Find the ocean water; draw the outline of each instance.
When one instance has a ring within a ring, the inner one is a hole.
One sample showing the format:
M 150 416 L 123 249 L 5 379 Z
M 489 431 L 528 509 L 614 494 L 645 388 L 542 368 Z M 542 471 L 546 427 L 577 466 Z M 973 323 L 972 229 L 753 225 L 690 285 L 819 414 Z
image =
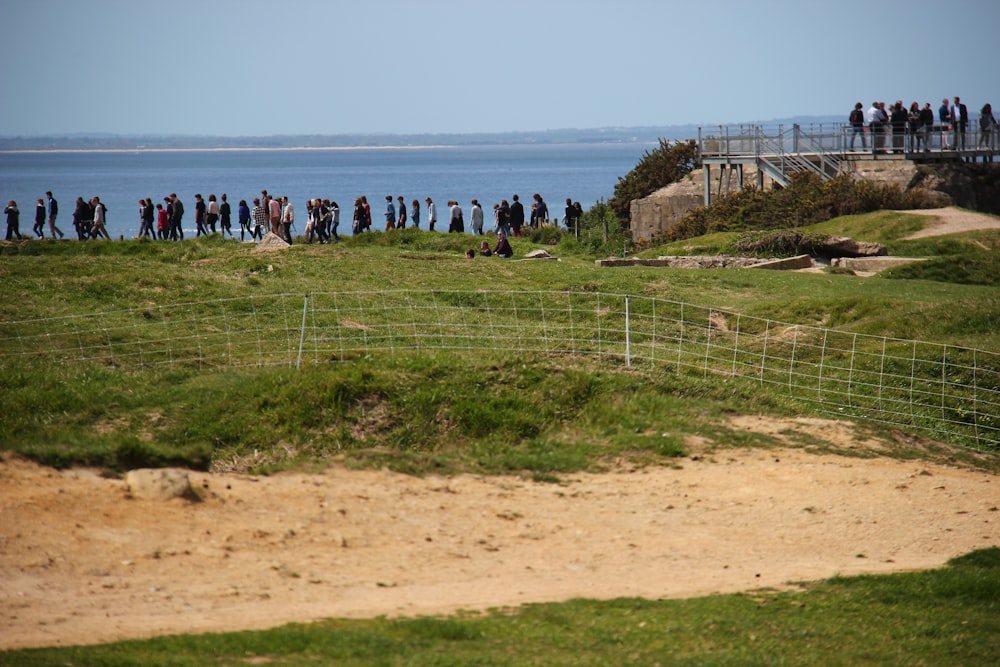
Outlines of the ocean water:
M 341 209 L 340 233 L 350 233 L 350 213 L 354 198 L 366 194 L 373 211 L 373 228 L 383 228 L 385 195 L 402 196 L 408 204 L 414 199 L 421 201 L 421 227 L 426 229 L 425 197 L 430 196 L 437 203 L 439 220 L 447 217 L 445 202 L 451 198 L 460 202 L 468 218 L 471 198 L 480 200 L 489 223 L 492 205 L 517 193 L 527 207 L 533 193 L 541 193 L 554 217 L 561 217 L 566 198 L 581 202 L 585 210 L 601 199 L 611 198 L 616 181 L 634 167 L 654 144 L 623 143 L 615 144 L 507 145 L 476 147 L 445 147 L 288 150 L 262 150 L 0 153 L 0 200 L 16 200 L 21 211 L 21 234 L 30 234 L 37 199 L 50 189 L 61 206 L 57 226 L 73 238 L 72 213 L 76 198 L 99 196 L 108 208 L 107 226 L 112 238 L 133 238 L 138 232 L 138 199 L 149 197 L 156 204 L 175 191 L 185 205 L 184 233 L 194 235 L 194 194 L 226 194 L 233 207 L 234 228 L 237 203 L 244 198 L 248 203 L 264 189 L 273 195 L 286 196 L 296 206 L 298 234 L 304 230 L 305 201 L 318 197 L 337 201 Z

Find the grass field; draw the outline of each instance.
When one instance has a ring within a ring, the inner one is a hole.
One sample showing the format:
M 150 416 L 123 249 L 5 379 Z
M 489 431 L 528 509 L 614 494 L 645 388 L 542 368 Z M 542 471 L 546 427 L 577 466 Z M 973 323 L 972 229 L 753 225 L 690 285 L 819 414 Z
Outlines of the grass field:
M 437 350 L 407 356 L 365 352 L 310 364 L 301 371 L 273 366 L 236 368 L 213 361 L 138 368 L 113 362 L 53 364 L 64 350 L 81 344 L 48 334 L 64 319 L 98 315 L 109 322 L 183 304 L 280 295 L 291 303 L 268 315 L 297 328 L 303 296 L 310 293 L 381 289 L 534 291 L 628 294 L 687 303 L 786 323 L 995 351 L 1000 299 L 996 287 L 929 281 L 745 270 L 704 271 L 642 267 L 601 269 L 569 239 L 550 249 L 561 261 L 504 261 L 493 258 L 463 259 L 463 249 L 475 242 L 470 237 L 409 231 L 366 235 L 335 246 L 296 245 L 282 252 L 258 253 L 250 246 L 212 238 L 165 244 L 142 242 L 84 243 L 35 242 L 1 247 L 0 311 L 4 322 L 19 322 L 15 330 L 6 327 L 1 385 L 13 409 L 0 426 L 0 445 L 51 465 L 94 464 L 118 471 L 140 465 L 185 465 L 203 470 L 216 461 L 240 460 L 248 451 L 264 451 L 271 465 L 286 466 L 336 455 L 360 465 L 389 465 L 404 470 L 526 470 L 543 475 L 593 466 L 608 455 L 673 456 L 685 434 L 700 434 L 717 439 L 723 411 L 808 414 L 816 410 L 787 392 L 767 391 L 737 378 L 687 376 L 644 368 L 628 369 L 583 355 L 544 355 L 516 347 L 497 330 L 484 330 L 476 350 Z M 859 238 L 870 227 L 882 230 L 884 219 L 870 216 L 867 223 L 853 219 L 844 223 Z M 669 430 L 679 435 L 673 443 L 649 442 L 641 433 Z M 45 327 L 28 355 L 11 355 L 29 335 Z M 378 423 L 367 422 L 376 405 L 387 407 Z M 139 338 L 138 349 L 153 351 L 158 341 Z M 515 253 L 522 257 L 531 246 L 520 242 Z M 898 227 L 898 234 L 912 232 L 912 224 Z M 183 321 L 171 335 L 183 336 Z
M 606 461 L 624 457 L 645 465 L 670 465 L 691 435 L 728 446 L 767 446 L 768 439 L 730 429 L 729 414 L 809 415 L 816 407 L 789 394 L 731 378 L 664 372 L 586 357 L 510 351 L 499 336 L 490 350 L 361 355 L 293 368 L 201 364 L 151 368 L 51 361 L 60 350 L 39 349 L 36 355 L 0 356 L 0 389 L 6 408 L 0 424 L 0 447 L 54 466 L 97 465 L 113 474 L 133 467 L 170 465 L 260 471 L 328 465 L 383 466 L 417 474 L 428 472 L 522 473 L 543 480 L 576 470 L 600 470 Z M 794 324 L 997 351 L 1000 293 L 992 279 L 1000 234 L 980 232 L 937 241 L 903 242 L 898 239 L 921 223 L 875 215 L 823 224 L 825 233 L 842 232 L 936 258 L 934 272 L 894 278 L 740 270 L 706 271 L 642 267 L 602 269 L 571 238 L 546 248 L 561 261 L 465 260 L 463 250 L 476 244 L 472 237 L 407 231 L 367 235 L 332 246 L 295 245 L 284 252 L 258 253 L 250 246 L 212 238 L 165 244 L 144 242 L 0 244 L 0 323 L 18 322 L 19 332 L 67 318 L 235 298 L 376 289 L 606 292 L 660 298 Z M 174 638 L 90 648 L 0 653 L 0 664 L 526 664 L 986 664 L 1000 645 L 998 568 L 996 550 L 975 554 L 945 570 L 910 575 L 834 580 L 794 593 L 769 592 L 679 602 L 626 600 L 603 603 L 579 601 L 469 618 L 346 621 L 248 634 Z M 996 471 L 997 455 L 967 456 L 967 464 Z M 950 268 L 960 265 L 976 279 L 947 282 Z M 898 456 L 933 456 L 935 442 L 915 452 L 901 445 Z M 706 251 L 727 241 L 707 238 L 684 243 Z M 886 432 L 888 427 L 862 421 L 863 427 Z M 519 241 L 515 258 L 532 247 Z

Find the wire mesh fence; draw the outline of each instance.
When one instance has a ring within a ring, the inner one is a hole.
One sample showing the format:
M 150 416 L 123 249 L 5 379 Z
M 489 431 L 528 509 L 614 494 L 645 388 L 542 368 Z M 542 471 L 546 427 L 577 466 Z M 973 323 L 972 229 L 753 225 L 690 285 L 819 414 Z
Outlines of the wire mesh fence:
M 0 364 L 23 362 L 91 363 L 123 368 L 192 368 L 324 364 L 368 354 L 426 350 L 494 351 L 610 358 L 621 363 L 702 375 L 742 378 L 783 391 L 800 400 L 813 402 L 821 412 L 876 421 L 919 431 L 970 448 L 996 450 L 1000 445 L 1000 353 L 948 345 L 876 336 L 778 322 L 707 307 L 649 297 L 591 292 L 531 292 L 436 290 L 377 290 L 260 295 L 172 305 L 139 307 L 87 315 L 0 322 Z

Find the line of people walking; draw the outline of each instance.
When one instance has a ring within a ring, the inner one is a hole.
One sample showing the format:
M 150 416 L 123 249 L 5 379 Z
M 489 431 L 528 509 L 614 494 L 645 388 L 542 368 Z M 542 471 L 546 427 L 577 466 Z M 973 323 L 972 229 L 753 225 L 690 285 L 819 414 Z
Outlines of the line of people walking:
M 265 189 L 249 205 L 244 198 L 238 202 L 236 214 L 240 240 L 262 240 L 267 233 L 273 233 L 291 245 L 295 228 L 295 208 L 287 196 L 273 197 Z M 154 205 L 152 198 L 138 199 L 139 227 L 135 239 L 184 240 L 185 205 L 175 192 Z M 493 231 L 506 237 L 523 237 L 526 228 L 537 228 L 550 222 L 549 208 L 540 194 L 535 193 L 527 212 L 517 194 L 493 205 Z M 200 193 L 194 195 L 195 237 L 218 234 L 235 238 L 232 221 L 233 212 L 226 192 L 219 197 L 212 193 L 205 199 Z M 403 196 L 386 195 L 385 231 L 410 227 L 419 229 L 424 216 L 429 231 L 435 231 L 438 220 L 437 207 L 432 198 L 427 196 L 422 209 L 419 199 L 412 199 L 408 206 Z M 340 208 L 335 200 L 317 197 L 306 201 L 305 242 L 325 244 L 339 241 Z M 73 212 L 73 227 L 79 240 L 111 238 L 107 230 L 108 208 L 97 195 L 88 199 L 78 196 Z M 47 203 L 40 198 L 32 231 L 39 239 L 44 238 L 44 227 L 48 222 L 50 237 L 63 239 L 65 235 L 55 223 L 59 213 L 58 203 L 51 192 L 46 192 Z M 355 235 L 372 229 L 372 212 L 366 195 L 354 199 L 352 231 Z M 448 200 L 449 233 L 466 233 L 464 211 L 457 200 Z M 19 226 L 20 212 L 14 200 L 4 209 L 7 216 L 7 240 L 24 239 Z M 562 222 L 571 232 L 577 232 L 583 212 L 581 204 L 568 198 Z M 484 209 L 478 199 L 471 199 L 470 232 L 477 235 L 486 234 Z

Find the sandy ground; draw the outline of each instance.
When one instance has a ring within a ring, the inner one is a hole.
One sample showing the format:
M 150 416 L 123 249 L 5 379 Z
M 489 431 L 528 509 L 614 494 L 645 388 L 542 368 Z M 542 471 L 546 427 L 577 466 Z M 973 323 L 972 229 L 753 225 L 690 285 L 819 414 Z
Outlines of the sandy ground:
M 324 618 L 437 614 L 573 598 L 680 597 L 793 585 L 841 574 L 891 572 L 940 566 L 952 557 L 1000 543 L 1000 480 L 988 473 L 924 462 L 811 454 L 800 450 L 723 450 L 682 459 L 678 468 L 660 467 L 568 476 L 562 483 L 538 483 L 519 478 L 467 476 L 416 478 L 383 471 L 346 471 L 254 477 L 236 474 L 191 473 L 203 502 L 130 500 L 123 480 L 106 479 L 88 470 L 58 472 L 10 456 L 0 462 L 0 648 L 94 643 L 165 634 L 253 629 Z M 796 431 L 850 448 L 856 443 L 851 424 L 818 420 L 777 420 L 749 417 L 734 420 L 736 427 L 778 434 Z
M 123 481 L 104 478 L 89 470 L 53 471 L 10 456 L 0 459 L 0 648 L 85 644 L 166 634 L 254 629 L 325 618 L 437 614 L 574 598 L 679 597 L 787 586 L 841 574 L 892 572 L 935 567 L 971 550 L 1000 544 L 1000 480 L 988 473 L 926 462 L 821 455 L 785 450 L 723 450 L 682 460 L 680 466 L 568 476 L 561 484 L 531 482 L 520 478 L 463 476 L 421 479 L 380 471 L 330 470 L 321 474 L 282 474 L 269 477 L 200 473 L 190 475 L 203 502 L 130 500 Z M 843 448 L 878 448 L 878 443 L 858 441 L 849 423 L 740 417 L 733 426 L 781 436 L 794 431 Z M 951 209 L 918 212 L 938 216 L 935 234 L 1000 226 L 998 219 Z
M 948 208 L 898 211 L 904 213 L 936 216 L 937 222 L 904 238 L 913 239 L 984 229 L 1000 229 L 1000 218 L 952 207 Z

